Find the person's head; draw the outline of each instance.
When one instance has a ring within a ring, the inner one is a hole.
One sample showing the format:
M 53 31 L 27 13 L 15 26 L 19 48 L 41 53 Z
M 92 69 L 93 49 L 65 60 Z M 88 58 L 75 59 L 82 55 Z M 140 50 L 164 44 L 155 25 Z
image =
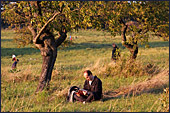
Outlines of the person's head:
M 93 75 L 91 71 L 89 70 L 85 70 L 83 74 L 84 78 L 89 81 L 93 80 Z
M 113 42 L 112 47 L 116 47 L 116 44 L 114 43 Z
M 12 61 L 16 61 L 16 57 L 13 53 L 12 57 Z

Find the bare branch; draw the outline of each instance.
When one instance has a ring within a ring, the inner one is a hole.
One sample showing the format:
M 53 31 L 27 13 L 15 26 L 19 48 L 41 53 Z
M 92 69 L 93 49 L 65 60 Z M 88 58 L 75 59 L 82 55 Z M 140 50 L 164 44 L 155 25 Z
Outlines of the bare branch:
M 127 29 L 127 25 L 125 25 L 122 27 L 122 31 L 121 38 L 122 36 L 122 41 L 125 41 L 126 43 L 126 35 L 125 34 Z
M 36 36 L 36 32 L 35 31 L 31 26 L 30 24 L 28 27 L 28 28 L 31 32 L 34 38 Z
M 126 32 L 126 31 L 129 25 L 137 25 L 137 23 L 131 22 L 125 22 L 127 23 L 122 22 L 123 24 L 121 38 L 122 36 L 122 43 L 128 50 L 129 48 L 129 50 L 131 53 L 131 58 L 134 59 L 137 57 L 138 49 L 137 41 L 132 43 L 134 44 L 133 45 L 126 42 L 126 34 L 125 36 Z M 132 36 L 134 37 L 133 34 Z
M 41 7 L 41 3 L 40 5 L 41 1 L 37 1 L 38 11 L 40 12 L 38 12 L 40 16 L 42 16 Z
M 42 32 L 47 26 L 50 22 L 54 20 L 56 16 L 60 14 L 60 12 L 56 12 L 53 16 L 53 17 L 49 19 L 41 29 L 34 39 L 33 40 L 34 43 L 36 43 L 37 39 L 38 39 Z
M 51 21 L 53 21 L 57 15 L 62 14 L 61 12 L 55 12 L 52 18 L 50 18 L 40 30 L 39 32 L 33 40 L 33 41 L 35 44 L 37 40 L 43 31 Z M 70 12 L 72 12 L 80 9 L 82 7 L 75 9 Z

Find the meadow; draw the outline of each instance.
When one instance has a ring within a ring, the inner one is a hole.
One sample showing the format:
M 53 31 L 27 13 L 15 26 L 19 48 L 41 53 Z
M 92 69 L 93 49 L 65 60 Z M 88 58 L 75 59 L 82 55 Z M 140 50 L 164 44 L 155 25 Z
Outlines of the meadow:
M 118 64 L 124 60 L 129 58 L 130 53 L 126 48 L 122 46 L 120 36 L 113 37 L 109 33 L 101 31 L 91 30 L 81 30 L 78 32 L 69 32 L 67 35 L 68 42 L 70 34 L 73 38 L 73 44 L 66 47 L 62 46 L 58 47 L 58 56 L 53 70 L 52 79 L 50 83 L 50 90 L 45 90 L 40 93 L 36 94 L 34 93 L 38 84 L 39 76 L 41 71 L 42 61 L 42 57 L 38 49 L 33 48 L 33 45 L 27 45 L 27 46 L 18 48 L 17 44 L 13 41 L 14 37 L 17 37 L 13 30 L 1 30 L 1 112 L 158 112 L 167 111 L 167 104 L 169 108 L 169 96 L 164 90 L 165 88 L 169 88 L 169 84 L 160 89 L 153 90 L 152 92 L 146 92 L 139 95 L 123 96 L 115 98 L 107 99 L 102 100 L 104 101 L 95 101 L 91 103 L 83 104 L 79 102 L 71 103 L 67 102 L 66 98 L 68 90 L 72 85 L 78 86 L 82 88 L 85 80 L 82 75 L 82 72 L 86 69 L 90 69 L 94 75 L 97 75 L 101 79 L 103 83 L 103 93 L 136 83 L 144 81 L 151 78 L 163 70 L 169 69 L 169 41 L 163 41 L 156 37 L 149 38 L 149 48 L 145 48 L 145 45 L 139 45 L 139 52 L 137 57 L 136 62 L 140 62 L 140 67 L 139 71 L 141 71 L 149 64 L 153 65 L 154 69 L 152 73 L 145 73 L 140 75 L 136 74 L 132 76 L 129 75 L 125 72 L 120 74 L 119 70 L 114 70 L 115 75 L 103 74 L 108 72 L 103 67 L 109 66 L 107 65 L 111 63 L 111 55 L 112 47 L 111 45 L 113 42 L 117 44 L 120 49 L 121 53 L 121 57 L 122 61 L 117 61 Z M 12 59 L 12 54 L 15 54 L 19 61 L 17 65 L 17 71 L 13 72 L 10 71 L 13 62 Z

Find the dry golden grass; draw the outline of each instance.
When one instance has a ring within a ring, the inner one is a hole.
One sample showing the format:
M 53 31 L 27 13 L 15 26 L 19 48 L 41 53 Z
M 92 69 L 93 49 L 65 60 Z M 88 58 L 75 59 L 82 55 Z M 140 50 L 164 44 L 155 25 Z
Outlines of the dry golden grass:
M 11 81 L 16 82 L 31 81 L 37 80 L 40 78 L 38 76 L 34 76 L 34 75 L 31 68 L 33 67 L 30 65 L 29 64 L 28 68 L 25 69 L 25 68 L 20 67 L 20 69 L 16 69 L 16 71 L 12 71 L 8 69 L 10 68 L 5 68 L 2 70 L 2 74 L 1 75 L 6 78 L 5 81 L 10 82 Z
M 169 82 L 169 69 L 167 69 L 160 72 L 160 73 L 145 81 L 130 85 L 131 86 L 124 87 L 120 87 L 120 88 L 113 91 L 110 91 L 104 94 L 104 96 L 105 98 L 110 97 L 117 97 L 121 96 L 132 95 L 130 94 L 136 95 L 147 92 L 151 92 L 157 89 L 163 89 L 165 85 L 166 86 L 167 86 Z
M 144 66 L 138 61 L 133 62 L 133 66 L 132 63 L 132 61 L 126 61 L 120 60 L 115 63 L 113 62 L 108 62 L 110 63 L 103 62 L 104 60 L 100 58 L 101 59 L 97 59 L 96 62 L 88 67 L 82 69 L 82 72 L 87 69 L 92 70 L 95 74 L 99 74 L 102 75 L 108 71 L 107 69 L 110 68 L 113 70 L 109 70 L 114 72 L 114 71 L 118 72 L 119 69 L 117 68 L 123 67 L 123 70 L 122 68 L 121 72 L 114 74 L 117 76 L 121 76 L 120 74 L 123 73 L 128 73 L 128 70 L 132 68 L 131 66 L 137 67 L 140 71 L 140 73 L 136 73 L 139 75 L 135 75 L 135 74 L 132 70 L 132 75 L 130 72 L 126 77 L 133 75 L 134 76 L 138 76 L 147 75 L 152 77 L 144 81 L 133 84 L 135 83 L 133 83 L 129 86 L 125 87 L 121 87 L 118 89 L 105 92 L 104 91 L 103 99 L 105 98 L 109 98 L 122 96 L 133 95 L 131 94 L 136 95 L 146 92 L 151 92 L 156 90 L 157 89 L 162 89 L 169 84 L 169 69 L 165 69 L 161 71 L 160 70 L 158 67 L 153 64 L 148 63 L 146 66 Z M 112 72 L 111 72 L 108 74 L 112 74 Z M 107 75 L 110 76 L 114 76 L 112 75 Z M 123 64 L 124 62 L 124 66 L 122 66 Z

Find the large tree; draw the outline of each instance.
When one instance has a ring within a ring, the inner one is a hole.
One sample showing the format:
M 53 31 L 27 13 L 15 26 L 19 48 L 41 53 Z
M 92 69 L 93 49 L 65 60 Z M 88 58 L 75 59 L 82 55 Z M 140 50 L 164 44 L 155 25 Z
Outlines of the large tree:
M 91 27 L 96 28 L 99 30 L 105 30 L 109 31 L 113 35 L 121 35 L 122 39 L 122 45 L 126 47 L 131 53 L 131 58 L 134 59 L 137 57 L 138 49 L 138 44 L 147 44 L 149 39 L 151 35 L 160 37 L 161 39 L 165 40 L 169 40 L 169 1 L 118 1 L 91 1 L 91 4 L 88 10 L 85 11 L 87 18 L 89 17 Z M 127 35 L 131 36 L 128 38 L 125 36 Z
M 41 91 L 43 90 L 45 86 L 49 86 L 49 82 L 51 79 L 52 72 L 55 62 L 57 55 L 57 50 L 58 46 L 60 46 L 66 38 L 67 36 L 67 32 L 73 29 L 77 29 L 78 27 L 82 27 L 86 26 L 84 22 L 83 11 L 86 7 L 85 6 L 87 2 L 75 1 L 77 2 L 67 1 L 18 1 L 16 2 L 12 2 L 3 6 L 5 10 L 2 12 L 2 16 L 15 30 L 18 34 L 22 34 L 21 35 L 18 41 L 18 42 L 22 42 L 22 44 L 34 43 L 35 45 L 41 52 L 43 59 L 42 69 L 39 81 L 39 85 L 37 87 L 36 92 Z M 55 38 L 54 32 L 55 32 L 58 31 L 58 38 Z

